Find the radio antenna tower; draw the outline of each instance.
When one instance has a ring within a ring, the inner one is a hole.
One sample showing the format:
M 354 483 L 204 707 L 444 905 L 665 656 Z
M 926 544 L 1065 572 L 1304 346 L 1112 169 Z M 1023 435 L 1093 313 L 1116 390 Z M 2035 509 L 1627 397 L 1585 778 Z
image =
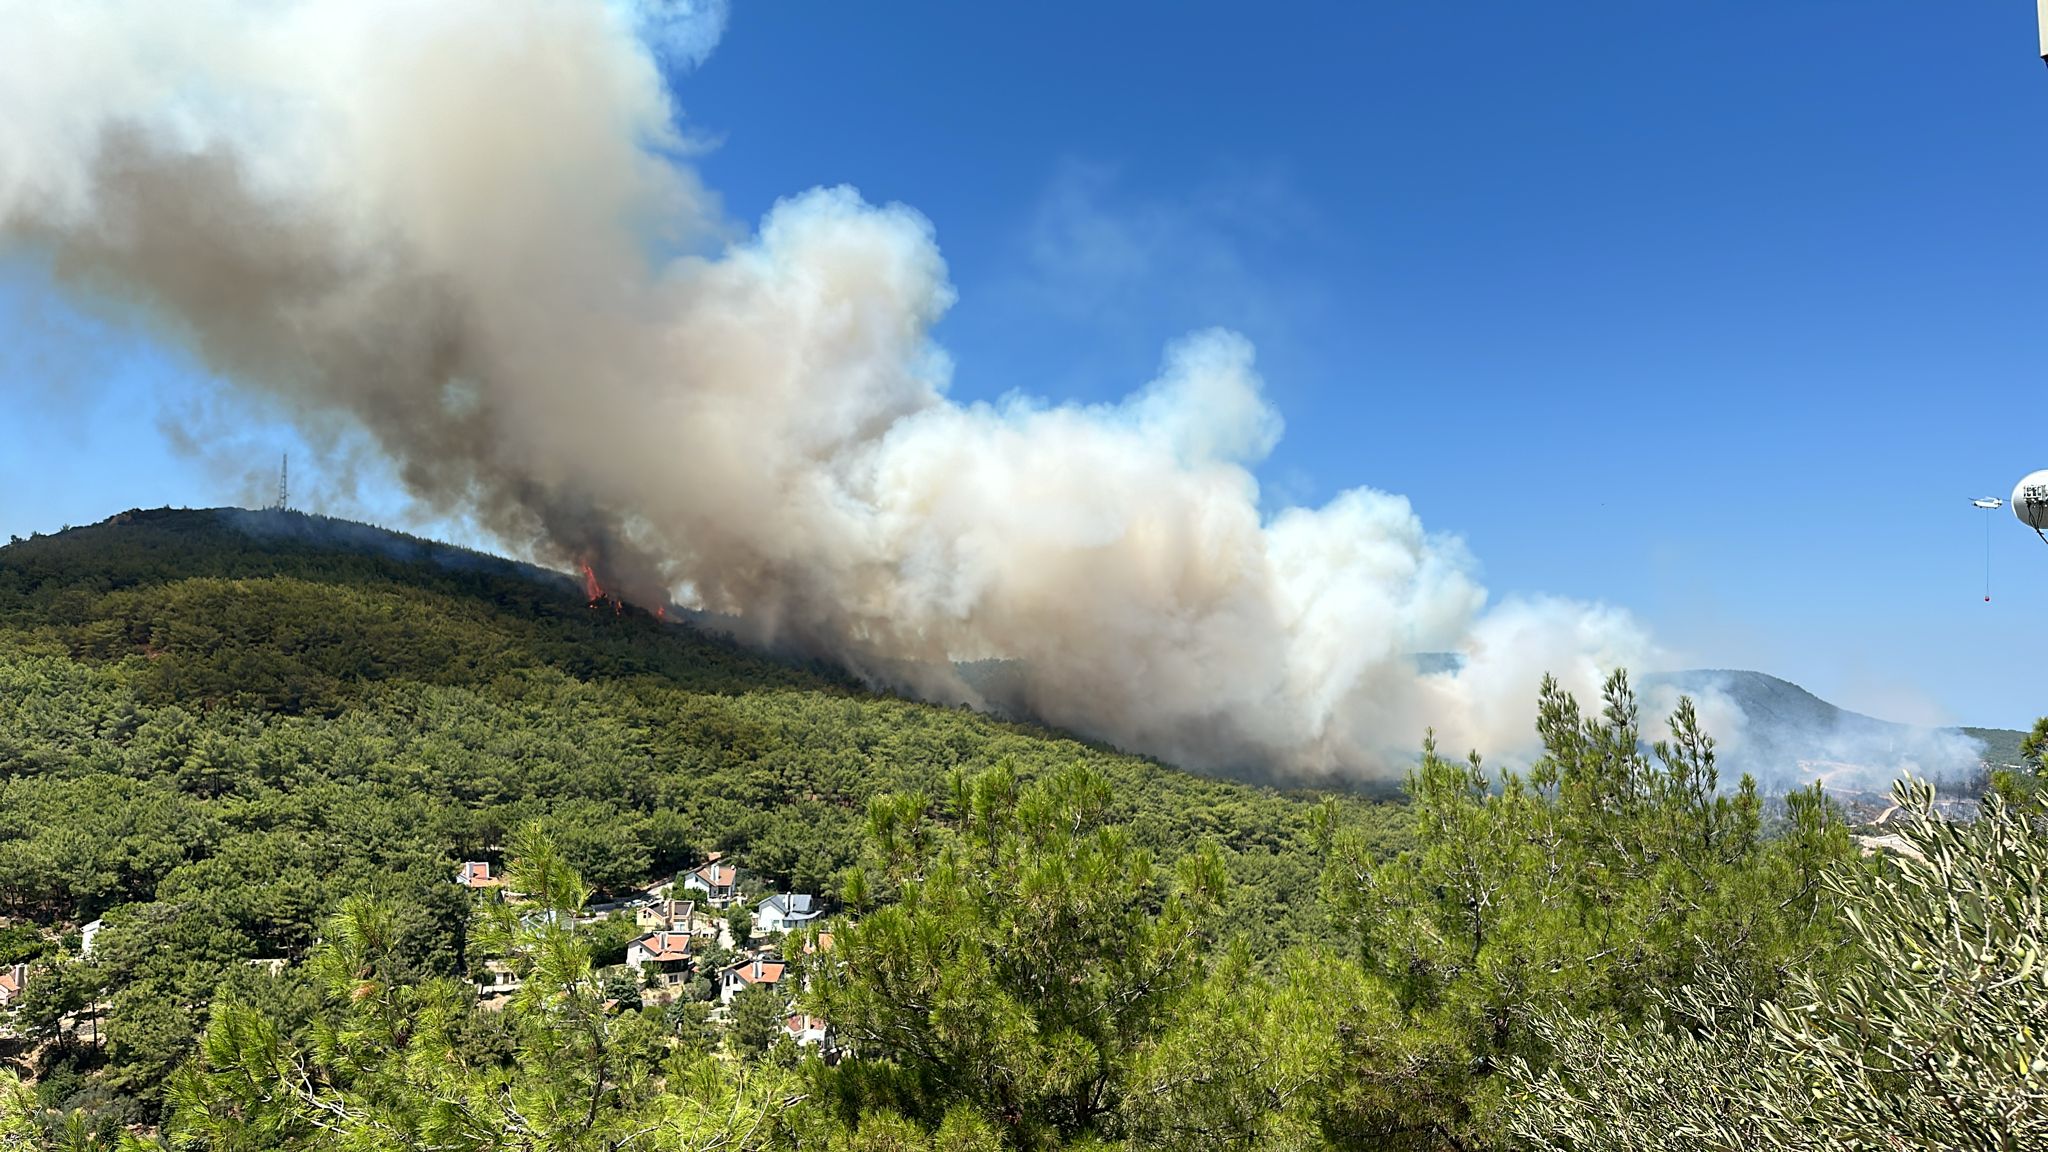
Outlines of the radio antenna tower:
M 278 484 L 275 508 L 280 511 L 288 509 L 289 505 L 288 474 L 289 457 L 287 452 L 282 458 Z

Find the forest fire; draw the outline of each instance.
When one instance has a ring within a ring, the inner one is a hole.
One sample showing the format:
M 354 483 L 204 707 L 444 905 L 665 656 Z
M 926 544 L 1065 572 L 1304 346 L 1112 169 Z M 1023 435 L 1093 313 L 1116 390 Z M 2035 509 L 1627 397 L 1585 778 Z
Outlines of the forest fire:
M 588 559 L 578 559 L 577 566 L 582 580 L 584 593 L 588 606 L 593 607 L 609 604 L 615 615 L 622 615 L 626 604 L 621 597 L 607 589 Z M 648 610 L 654 619 L 661 622 L 669 621 L 666 604 L 658 604 Z
M 623 606 L 619 598 L 607 592 L 590 563 L 586 560 L 578 560 L 578 566 L 582 575 L 586 599 L 589 606 L 595 607 L 608 601 L 616 614 L 621 613 Z

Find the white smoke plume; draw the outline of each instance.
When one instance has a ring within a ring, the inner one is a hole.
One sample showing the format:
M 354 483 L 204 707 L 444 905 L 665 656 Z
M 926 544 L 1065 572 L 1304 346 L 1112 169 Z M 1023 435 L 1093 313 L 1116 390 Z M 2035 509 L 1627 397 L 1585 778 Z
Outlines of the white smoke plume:
M 1459 540 L 1427 533 L 1404 498 L 1366 489 L 1262 518 L 1252 469 L 1281 435 L 1246 340 L 1226 331 L 1197 332 L 1167 348 L 1158 377 L 1113 407 L 949 401 L 950 362 L 928 333 L 954 297 L 930 224 L 909 207 L 869 205 L 851 188 L 814 189 L 779 203 L 752 232 L 732 227 L 690 168 L 662 69 L 702 59 L 726 21 L 720 0 L 64 0 L 0 0 L 0 246 L 47 264 L 81 298 L 137 307 L 218 373 L 311 426 L 345 418 L 369 435 L 426 514 L 471 517 L 512 549 L 565 566 L 585 559 L 631 600 L 678 600 L 742 618 L 756 640 L 834 654 L 856 668 L 947 700 L 976 698 L 952 662 L 1000 658 L 1021 678 L 1022 703 L 1044 719 L 1192 766 L 1309 778 L 1397 771 L 1430 724 L 1449 748 L 1526 748 L 1542 672 L 1587 695 L 1607 669 L 1651 661 L 1650 641 L 1623 612 L 1559 599 L 1489 603 Z M 1417 667 L 1423 652 L 1458 652 L 1457 667 Z

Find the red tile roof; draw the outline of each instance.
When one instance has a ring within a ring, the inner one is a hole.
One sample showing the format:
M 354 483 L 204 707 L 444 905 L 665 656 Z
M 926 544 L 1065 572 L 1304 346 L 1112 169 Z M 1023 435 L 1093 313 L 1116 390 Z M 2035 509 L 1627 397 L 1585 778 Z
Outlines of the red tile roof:
M 780 961 L 767 961 L 757 958 L 737 966 L 730 970 L 748 984 L 777 984 L 781 979 L 786 966 Z
M 690 956 L 692 937 L 686 932 L 656 932 L 648 935 L 635 942 L 647 953 L 647 958 L 657 962 L 665 962 L 685 960 Z
M 719 863 L 714 859 L 692 873 L 712 887 L 729 887 L 735 882 L 735 868 L 731 865 Z

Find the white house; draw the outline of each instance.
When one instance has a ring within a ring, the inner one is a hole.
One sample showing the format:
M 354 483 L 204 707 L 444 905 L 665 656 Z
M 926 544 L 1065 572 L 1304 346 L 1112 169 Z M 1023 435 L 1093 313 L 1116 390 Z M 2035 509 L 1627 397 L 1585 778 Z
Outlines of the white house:
M 671 985 L 688 982 L 691 972 L 692 936 L 687 932 L 658 931 L 631 942 L 627 951 L 627 966 L 640 970 L 644 975 L 653 972 L 661 984 Z
M 737 867 L 723 861 L 719 853 L 711 853 L 704 865 L 680 877 L 679 884 L 683 889 L 703 894 L 706 903 L 715 908 L 722 908 L 733 902 L 738 896 Z
M 814 898 L 807 894 L 775 894 L 761 901 L 754 914 L 754 930 L 757 935 L 784 933 L 800 927 L 816 919 L 821 913 Z
M 747 987 L 761 985 L 775 988 L 780 986 L 786 967 L 783 962 L 756 957 L 726 970 L 721 976 L 720 993 L 721 1004 L 729 1005 L 735 996 Z
M 500 959 L 490 959 L 485 962 L 483 971 L 476 986 L 480 997 L 487 999 L 509 995 L 521 988 L 522 982 L 516 970 L 510 962 Z
M 96 939 L 103 926 L 103 920 L 96 919 L 81 926 L 80 931 L 80 957 L 89 957 L 92 953 Z

